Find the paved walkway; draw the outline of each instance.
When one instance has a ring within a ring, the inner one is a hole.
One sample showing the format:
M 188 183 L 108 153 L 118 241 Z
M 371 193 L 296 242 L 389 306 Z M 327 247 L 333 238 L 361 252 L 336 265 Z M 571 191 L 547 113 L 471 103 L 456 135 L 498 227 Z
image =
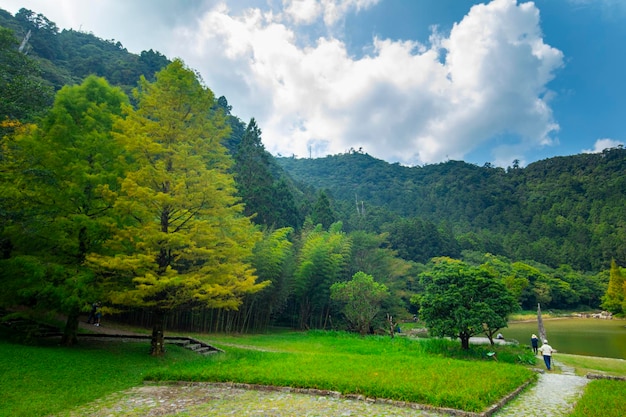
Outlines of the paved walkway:
M 576 376 L 573 369 L 565 366 L 557 361 L 554 362 L 553 370 L 555 366 L 561 373 L 557 374 L 550 371 L 539 375 L 538 383 L 508 404 L 501 410 L 494 415 L 498 417 L 552 417 L 567 416 L 572 410 L 577 400 L 582 394 L 585 386 L 589 380 L 584 377 Z

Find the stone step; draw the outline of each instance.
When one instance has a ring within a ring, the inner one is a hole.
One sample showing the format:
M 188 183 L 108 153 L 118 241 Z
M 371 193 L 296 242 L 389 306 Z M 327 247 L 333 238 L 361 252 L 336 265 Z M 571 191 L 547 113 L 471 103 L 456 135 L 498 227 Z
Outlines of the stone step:
M 213 349 L 207 346 L 203 346 L 203 347 L 196 349 L 195 352 L 200 353 L 205 353 Z
M 190 340 L 185 339 L 181 339 L 179 340 L 173 340 L 169 342 L 169 343 L 184 347 L 188 346 L 191 342 Z
M 202 348 L 202 344 L 196 343 L 198 344 L 192 343 L 189 344 L 185 346 L 188 349 L 195 351 L 201 348 Z

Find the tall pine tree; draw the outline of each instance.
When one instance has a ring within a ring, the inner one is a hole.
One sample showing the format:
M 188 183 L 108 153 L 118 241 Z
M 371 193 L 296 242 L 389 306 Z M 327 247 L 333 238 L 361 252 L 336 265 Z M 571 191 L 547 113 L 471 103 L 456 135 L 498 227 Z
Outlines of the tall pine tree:
M 164 314 L 173 309 L 202 306 L 229 309 L 237 309 L 244 295 L 260 290 L 265 285 L 257 283 L 255 274 L 249 263 L 254 245 L 260 237 L 248 218 L 242 215 L 243 208 L 236 197 L 233 177 L 229 172 L 231 160 L 221 142 L 228 133 L 221 110 L 216 113 L 214 96 L 179 59 L 157 74 L 154 84 L 142 79 L 136 93 L 138 109 L 127 108 L 127 118 L 119 124 L 118 138 L 135 160 L 134 168 L 128 172 L 123 180 L 116 208 L 125 221 L 115 237 L 110 243 L 110 256 L 90 256 L 92 263 L 115 274 L 116 279 L 126 279 L 127 290 L 112 293 L 111 301 L 121 306 L 148 309 L 154 317 L 151 354 L 156 356 L 164 354 L 163 333 Z

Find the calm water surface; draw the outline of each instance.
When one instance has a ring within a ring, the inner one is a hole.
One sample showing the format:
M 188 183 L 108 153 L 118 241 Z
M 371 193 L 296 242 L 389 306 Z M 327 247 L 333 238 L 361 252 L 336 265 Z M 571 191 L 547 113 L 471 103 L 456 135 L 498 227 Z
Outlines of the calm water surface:
M 626 359 L 626 320 L 613 320 L 568 318 L 566 319 L 543 319 L 544 325 L 550 345 L 559 352 L 572 354 Z M 536 320 L 531 322 L 522 322 L 510 323 L 508 328 L 502 329 L 502 333 L 505 337 L 518 340 L 520 344 L 530 345 L 530 338 L 533 333 L 538 335 L 538 328 Z

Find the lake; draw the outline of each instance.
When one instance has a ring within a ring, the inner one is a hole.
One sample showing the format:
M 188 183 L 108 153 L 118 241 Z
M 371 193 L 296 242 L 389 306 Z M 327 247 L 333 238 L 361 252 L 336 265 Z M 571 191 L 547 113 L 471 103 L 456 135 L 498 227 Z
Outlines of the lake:
M 543 318 L 544 326 L 549 343 L 557 352 L 581 355 L 626 359 L 626 320 L 609 320 L 586 318 L 567 318 L 547 319 Z M 500 330 L 506 339 L 515 339 L 521 344 L 530 345 L 530 338 L 533 333 L 539 335 L 537 321 L 517 322 L 509 323 L 509 327 Z

